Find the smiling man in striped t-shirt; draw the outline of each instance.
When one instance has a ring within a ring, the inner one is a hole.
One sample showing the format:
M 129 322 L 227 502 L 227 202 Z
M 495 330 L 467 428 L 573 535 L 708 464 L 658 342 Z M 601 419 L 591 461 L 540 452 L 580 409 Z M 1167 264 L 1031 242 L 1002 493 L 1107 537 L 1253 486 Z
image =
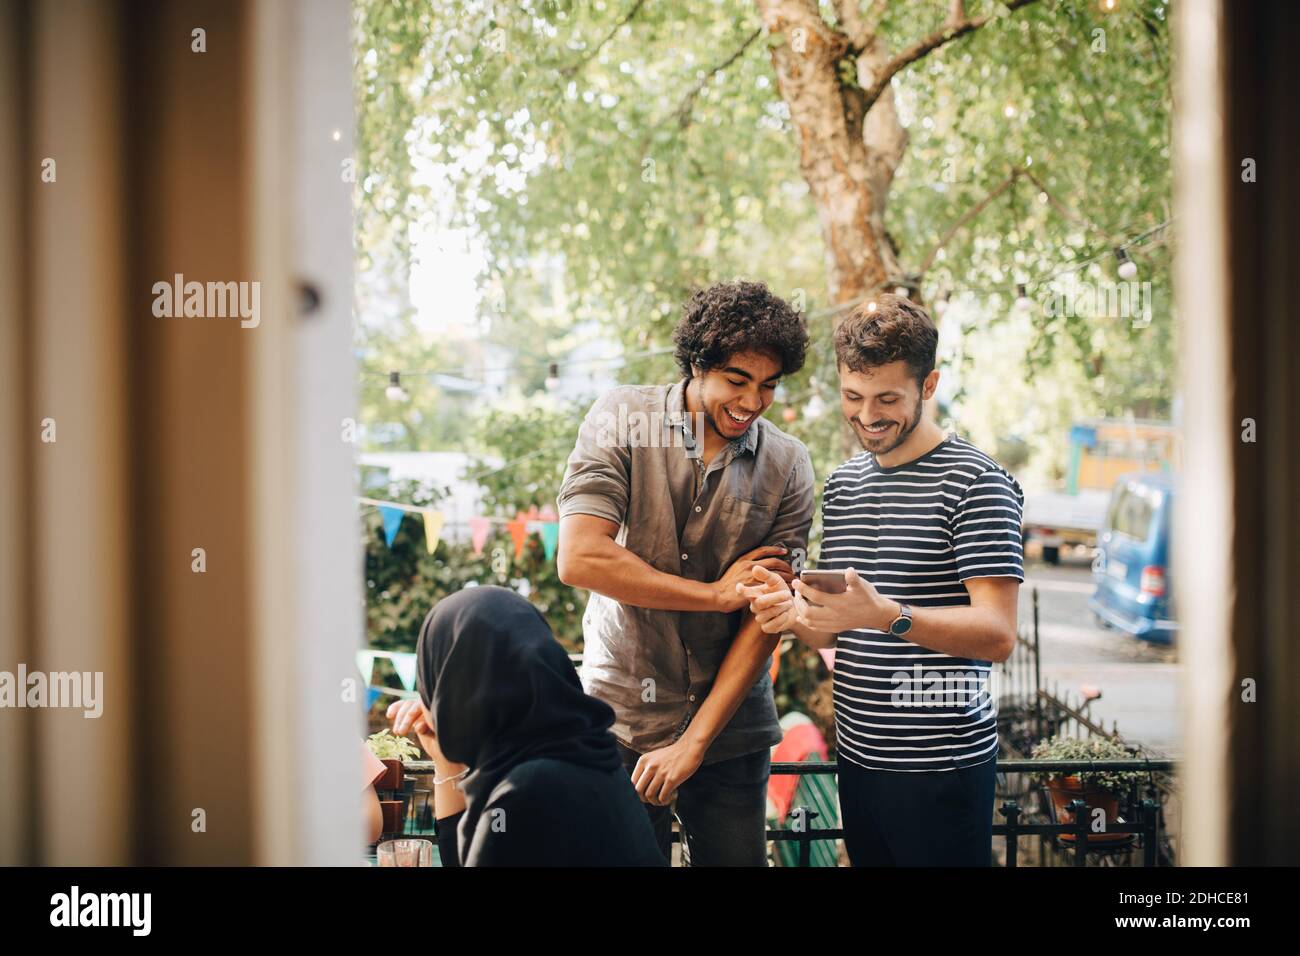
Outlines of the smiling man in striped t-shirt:
M 1024 576 L 1020 527 L 1023 495 L 1014 478 L 966 440 L 946 433 L 922 412 L 937 387 L 937 330 L 924 310 L 906 299 L 888 294 L 853 312 L 835 332 L 843 414 L 866 451 L 840 466 L 825 484 L 823 499 L 824 534 L 818 570 L 843 571 L 848 583 L 844 594 L 829 594 L 796 580 L 792 592 L 778 576 L 761 573 L 764 582 L 741 590 L 766 633 L 790 631 L 812 647 L 836 647 L 834 686 L 842 816 L 847 849 L 854 865 L 989 865 L 997 737 L 994 705 L 988 684 L 991 662 L 1006 660 L 1015 644 L 1017 589 Z

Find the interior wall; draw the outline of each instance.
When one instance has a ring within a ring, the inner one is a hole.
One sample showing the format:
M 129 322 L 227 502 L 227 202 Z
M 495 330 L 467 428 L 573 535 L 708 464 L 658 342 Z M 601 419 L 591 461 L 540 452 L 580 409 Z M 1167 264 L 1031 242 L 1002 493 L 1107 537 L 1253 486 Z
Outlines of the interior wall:
M 1230 347 L 1232 431 L 1227 453 L 1235 474 L 1233 564 L 1236 600 L 1233 611 L 1232 647 L 1237 658 L 1231 707 L 1229 836 L 1231 864 L 1300 864 L 1300 826 L 1293 809 L 1300 804 L 1300 664 L 1300 510 L 1300 377 L 1293 366 L 1300 349 L 1295 307 L 1300 295 L 1300 240 L 1296 234 L 1300 192 L 1294 172 L 1300 163 L 1300 112 L 1296 104 L 1300 70 L 1295 51 L 1300 40 L 1300 10 L 1295 3 L 1226 4 L 1223 19 L 1225 129 L 1222 144 L 1228 214 L 1226 237 Z M 1256 692 L 1250 700 L 1245 682 L 1251 682 Z M 1245 440 L 1252 421 L 1255 440 Z
M 103 717 L 49 708 L 0 712 L 0 865 L 351 863 L 360 857 L 360 706 L 339 694 L 362 631 L 351 448 L 340 438 L 340 421 L 352 412 L 349 185 L 338 176 L 339 155 L 352 144 L 347 2 L 271 3 L 266 0 L 0 0 L 0 267 L 0 599 L 0 669 L 103 672 Z M 229 318 L 157 314 L 157 283 L 170 283 L 255 282 L 263 293 L 256 328 Z M 297 309 L 299 281 L 316 281 L 326 305 L 310 320 Z M 320 123 L 329 146 L 318 155 L 299 141 Z M 57 160 L 57 181 L 41 182 L 43 157 Z M 46 418 L 57 423 L 56 442 L 40 441 Z

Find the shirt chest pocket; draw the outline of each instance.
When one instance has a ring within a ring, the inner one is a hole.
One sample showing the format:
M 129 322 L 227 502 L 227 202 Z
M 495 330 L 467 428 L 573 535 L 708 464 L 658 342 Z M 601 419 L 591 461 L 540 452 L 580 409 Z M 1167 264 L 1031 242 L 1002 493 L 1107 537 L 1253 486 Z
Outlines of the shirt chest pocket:
M 724 496 L 719 511 L 718 531 L 730 550 L 736 557 L 763 544 L 773 524 L 775 507 L 735 496 Z

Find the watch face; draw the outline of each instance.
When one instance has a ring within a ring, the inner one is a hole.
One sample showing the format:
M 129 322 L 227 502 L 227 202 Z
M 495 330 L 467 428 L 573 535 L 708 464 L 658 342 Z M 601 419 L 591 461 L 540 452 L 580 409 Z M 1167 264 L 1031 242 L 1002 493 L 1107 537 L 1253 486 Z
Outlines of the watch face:
M 912 626 L 912 621 L 910 617 L 900 617 L 893 622 L 890 626 L 890 632 L 896 636 L 901 636 L 907 634 L 910 630 Z

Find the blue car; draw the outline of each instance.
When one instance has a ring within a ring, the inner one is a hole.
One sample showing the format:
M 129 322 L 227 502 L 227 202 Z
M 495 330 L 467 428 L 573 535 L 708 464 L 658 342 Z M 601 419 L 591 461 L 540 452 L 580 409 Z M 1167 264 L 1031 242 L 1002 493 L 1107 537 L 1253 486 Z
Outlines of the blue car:
M 1112 493 L 1105 521 L 1098 539 L 1098 551 L 1092 568 L 1096 589 L 1088 605 L 1102 624 L 1157 643 L 1172 643 L 1177 627 L 1173 615 L 1170 570 L 1170 535 L 1175 487 L 1173 475 L 1162 471 L 1124 475 L 1118 481 Z

